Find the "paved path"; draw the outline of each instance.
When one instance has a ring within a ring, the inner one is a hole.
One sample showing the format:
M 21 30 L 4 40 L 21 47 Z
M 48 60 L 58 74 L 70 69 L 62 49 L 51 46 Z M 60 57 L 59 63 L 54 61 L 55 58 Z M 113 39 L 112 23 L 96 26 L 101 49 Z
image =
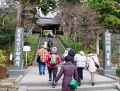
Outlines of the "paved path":
M 52 82 L 48 81 L 49 78 L 47 69 L 46 67 L 45 75 L 39 75 L 38 68 L 37 66 L 31 66 L 27 74 L 22 78 L 20 82 L 20 86 L 26 87 L 28 90 L 29 91 L 60 91 L 59 89 L 61 88 L 61 84 L 63 76 L 60 79 L 57 84 L 58 84 L 54 90 L 53 90 L 52 86 Z M 99 90 L 93 90 L 96 91 L 100 91 L 101 88 L 102 90 L 103 91 L 107 91 L 106 88 L 107 86 L 109 89 L 109 91 L 111 87 L 112 90 L 111 91 L 120 91 L 116 89 L 115 90 L 115 85 L 112 84 L 116 83 L 116 80 L 114 79 L 108 78 L 110 77 L 103 76 L 97 73 L 95 73 L 95 86 L 91 86 L 91 83 L 90 74 L 88 70 L 84 69 L 83 72 L 83 76 L 84 76 L 82 81 L 81 82 L 82 85 L 80 86 L 78 90 L 79 91 L 79 89 L 86 89 L 86 90 L 84 91 L 89 91 L 89 89 L 98 89 Z M 20 90 L 24 88 L 19 88 L 19 90 L 17 91 L 21 91 L 23 90 Z M 48 90 L 38 90 L 41 89 L 45 89 L 45 88 Z M 59 67 L 59 71 L 60 69 L 62 67 Z M 27 91 L 26 89 L 25 91 Z M 87 89 L 86 88 L 89 88 Z M 33 90 L 30 90 L 31 89 Z
M 33 67 L 30 67 L 30 69 L 28 73 L 22 78 L 21 82 L 26 82 L 24 81 L 31 82 L 42 82 L 40 81 L 48 82 L 48 77 L 49 79 L 48 72 L 47 68 L 46 67 L 45 75 L 39 75 L 38 69 L 37 65 L 36 67 L 31 66 Z M 105 76 L 103 76 L 99 74 L 95 73 L 95 80 L 96 82 L 109 81 L 114 81 L 114 79 L 109 78 Z M 83 70 L 83 77 L 84 75 L 82 82 L 86 82 L 84 81 L 89 82 L 90 82 L 90 74 L 88 70 Z M 59 67 L 59 71 L 60 69 L 62 67 Z M 62 77 L 61 78 L 62 80 Z

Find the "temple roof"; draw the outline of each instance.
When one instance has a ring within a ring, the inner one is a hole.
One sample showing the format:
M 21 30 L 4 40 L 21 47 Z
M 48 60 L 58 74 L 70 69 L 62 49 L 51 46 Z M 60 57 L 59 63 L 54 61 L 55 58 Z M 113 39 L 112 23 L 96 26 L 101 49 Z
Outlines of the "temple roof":
M 60 23 L 56 22 L 58 21 L 53 18 L 40 18 L 35 22 L 39 25 L 42 26 L 51 25 L 55 25 L 60 26 Z

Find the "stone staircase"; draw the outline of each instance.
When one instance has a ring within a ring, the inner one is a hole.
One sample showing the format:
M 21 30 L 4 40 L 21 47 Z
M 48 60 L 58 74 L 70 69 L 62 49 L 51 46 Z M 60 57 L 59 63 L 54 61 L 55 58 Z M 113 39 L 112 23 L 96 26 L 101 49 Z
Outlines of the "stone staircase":
M 100 83 L 102 82 L 96 82 L 95 86 L 91 86 L 90 82 L 82 82 L 82 84 L 79 88 L 78 86 L 78 90 L 77 88 L 76 91 L 111 91 L 109 90 L 114 91 L 120 91 L 118 90 L 117 90 L 116 86 L 111 83 L 114 83 L 114 80 L 113 82 L 109 81 L 103 81 L 105 82 Z M 26 85 L 27 90 L 25 91 L 61 91 L 61 82 L 58 82 L 56 87 L 54 88 L 51 87 L 51 83 L 49 82 L 41 82 L 43 83 L 39 82 L 33 82 L 29 83 L 23 83 L 19 84 L 22 86 L 20 87 L 25 87 Z
M 61 91 L 62 80 L 62 76 L 60 79 L 57 83 L 56 87 L 54 88 L 52 88 L 52 82 L 48 81 L 48 73 L 46 69 L 45 75 L 38 75 L 38 67 L 32 67 L 26 75 L 26 76 L 23 77 L 19 83 L 19 86 L 18 91 Z M 112 83 L 114 83 L 118 82 L 114 79 L 109 78 L 98 74 L 96 72 L 95 75 L 95 85 L 93 86 L 91 86 L 90 78 L 90 74 L 89 71 L 85 70 L 83 72 L 85 73 L 83 74 L 84 76 L 83 80 L 81 82 L 81 86 L 77 89 L 74 91 L 119 91 L 115 85 Z M 59 69 L 60 71 L 60 66 Z
M 45 74 L 46 75 L 39 75 L 38 70 L 37 64 L 36 66 L 33 66 L 30 68 L 29 69 L 25 76 L 24 76 L 18 80 L 17 85 L 19 85 L 18 87 L 18 91 L 61 91 L 62 81 L 62 76 L 60 79 L 57 83 L 56 87 L 54 88 L 52 88 L 52 82 L 48 81 L 48 72 L 46 69 Z M 95 73 L 95 84 L 96 85 L 92 86 L 91 87 L 90 74 L 88 70 L 84 70 L 83 73 L 84 78 L 83 79 L 81 82 L 81 86 L 77 89 L 74 91 L 119 91 L 118 88 L 112 83 L 117 83 L 117 80 L 113 78 L 111 78 L 104 76 L 100 75 L 97 73 Z M 60 41 L 58 41 L 60 40 L 56 38 L 44 38 L 44 37 L 40 39 L 40 44 L 38 45 L 41 45 L 45 40 L 48 41 L 50 39 L 53 41 L 53 46 L 56 46 L 58 50 L 58 55 L 62 56 L 62 55 L 64 52 L 64 48 Z M 62 62 L 59 66 L 59 68 L 58 73 L 60 69 L 63 63 Z
M 45 40 L 48 41 L 49 39 L 53 42 L 53 46 L 57 47 L 57 52 L 60 57 L 63 55 L 65 49 L 64 48 L 62 44 L 58 38 L 49 38 L 41 37 L 40 40 L 40 44 L 38 45 L 42 45 L 42 44 Z

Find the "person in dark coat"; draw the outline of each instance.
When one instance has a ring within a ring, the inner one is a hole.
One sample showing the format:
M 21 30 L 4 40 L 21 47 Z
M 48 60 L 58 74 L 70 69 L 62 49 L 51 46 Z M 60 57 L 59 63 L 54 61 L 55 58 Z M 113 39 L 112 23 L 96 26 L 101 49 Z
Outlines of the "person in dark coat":
M 71 87 L 70 87 L 69 83 L 72 78 L 72 77 L 77 80 L 78 80 L 77 67 L 71 63 L 71 58 L 72 60 L 71 56 L 66 56 L 65 59 L 66 63 L 62 66 L 60 71 L 57 76 L 54 82 L 53 83 L 53 84 L 57 84 L 56 83 L 60 78 L 62 75 L 63 73 L 64 75 L 62 82 L 62 91 L 75 91 L 75 89 L 74 89 Z
M 50 51 L 52 46 L 53 46 L 53 42 L 49 39 L 48 43 L 47 41 L 48 51 Z
M 71 61 L 74 65 L 75 63 L 74 59 L 75 53 L 71 48 L 68 53 L 68 56 L 71 56 L 72 60 L 71 58 Z

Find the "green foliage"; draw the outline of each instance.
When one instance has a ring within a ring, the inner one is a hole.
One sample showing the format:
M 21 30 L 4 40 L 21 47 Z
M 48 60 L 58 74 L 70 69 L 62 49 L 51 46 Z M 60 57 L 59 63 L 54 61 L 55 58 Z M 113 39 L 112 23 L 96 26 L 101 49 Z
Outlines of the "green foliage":
M 15 29 L 11 28 L 5 28 L 0 30 L 0 34 L 2 37 L 0 39 L 0 48 L 1 48 L 5 47 L 2 45 L 7 45 L 5 44 L 9 45 L 9 42 L 12 43 L 14 42 L 14 35 Z
M 31 65 L 33 60 L 36 49 L 38 43 L 39 35 L 40 34 L 35 34 L 33 35 L 28 35 L 30 36 L 26 39 L 25 40 L 24 46 L 25 45 L 30 46 L 30 53 L 29 51 L 27 57 L 28 63 L 28 65 Z M 26 58 L 26 54 L 27 53 L 23 52 L 23 57 L 24 61 Z
M 120 19 L 119 21 L 120 15 L 120 10 L 117 9 L 116 5 L 114 0 L 88 0 L 88 3 L 97 10 L 100 14 L 100 15 L 95 18 L 99 19 L 103 26 L 104 26 L 109 29 L 115 29 L 120 23 Z
M 106 28 L 112 29 L 116 28 L 120 23 L 120 19 L 119 19 L 115 16 L 107 14 L 108 15 L 104 15 L 104 13 L 101 18 L 102 20 L 102 25 L 108 27 Z
M 88 1 L 90 5 L 94 7 L 95 9 L 99 11 L 100 14 L 108 14 L 117 9 L 116 5 L 115 7 L 115 2 L 112 0 L 90 0 Z
M 5 51 L 0 49 L 0 66 L 5 66 L 6 60 L 6 56 L 4 55 L 5 53 Z
M 45 15 L 49 13 L 49 11 L 53 11 L 57 6 L 56 1 L 54 0 L 41 0 L 39 6 L 39 8 L 41 8 L 42 13 Z
M 119 76 L 120 78 L 120 68 L 119 68 L 115 70 L 117 71 L 116 72 L 117 76 Z
M 120 10 L 115 10 L 111 12 L 111 14 L 116 16 L 116 17 L 120 18 Z
M 83 47 L 80 43 L 76 43 L 77 48 L 75 50 L 74 47 L 74 43 L 73 42 L 70 38 L 66 38 L 64 35 L 60 35 L 59 38 L 64 46 L 67 48 L 69 47 L 73 49 L 76 53 L 81 50 L 84 50 L 82 51 L 87 52 L 89 50 L 87 48 Z
M 106 14 L 110 13 L 115 10 L 116 10 L 115 3 L 115 2 L 111 0 L 106 0 L 108 1 L 103 1 L 100 3 L 99 4 L 97 8 L 97 9 L 100 13 L 101 14 Z

